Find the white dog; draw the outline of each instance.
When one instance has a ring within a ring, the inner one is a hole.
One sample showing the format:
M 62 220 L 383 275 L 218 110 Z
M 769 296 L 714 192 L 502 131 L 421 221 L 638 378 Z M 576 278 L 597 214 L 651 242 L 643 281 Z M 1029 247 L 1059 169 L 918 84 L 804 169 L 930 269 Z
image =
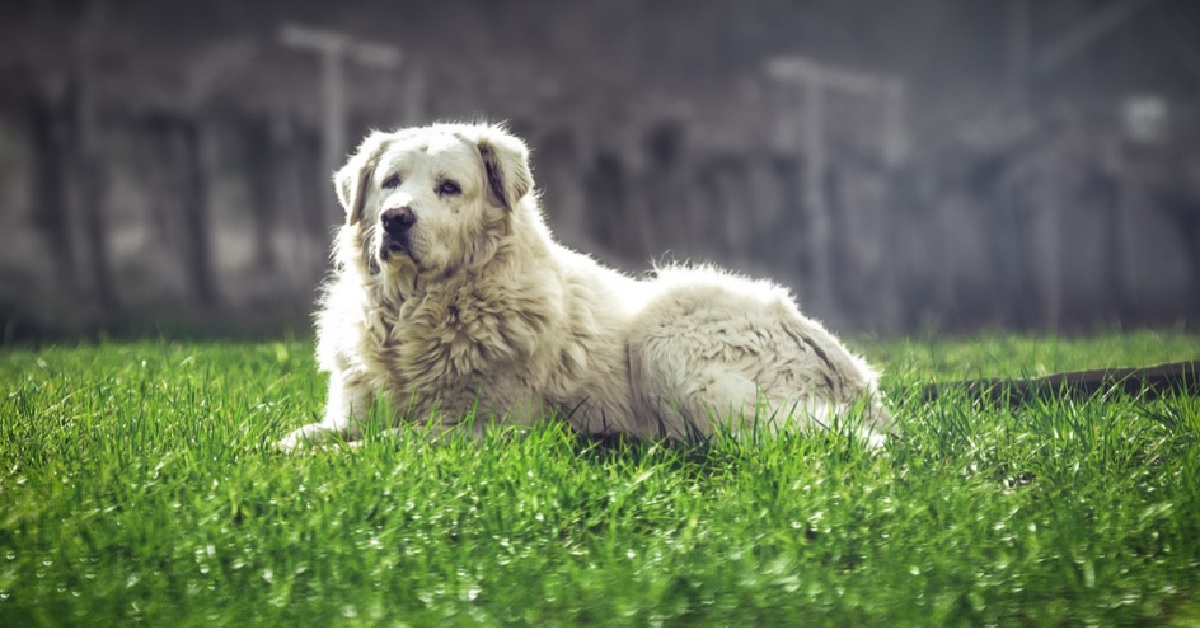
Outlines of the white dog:
M 297 429 L 280 443 L 285 450 L 333 434 L 352 441 L 362 436 L 361 420 L 376 399 L 388 399 L 393 421 L 430 422 L 442 433 L 469 419 L 473 434 L 491 422 L 532 424 L 559 415 L 582 433 L 673 439 L 704 437 L 719 430 L 744 435 L 765 434 L 849 414 L 860 407 L 865 433 L 877 442 L 890 419 L 876 387 L 877 374 L 816 322 L 803 316 L 784 289 L 766 282 L 745 280 L 711 268 L 667 268 L 642 281 L 627 277 L 554 242 L 541 217 L 525 145 L 499 126 L 442 124 L 369 135 L 334 178 L 347 219 L 334 241 L 335 266 L 318 315 L 318 361 L 330 378 L 325 420 Z

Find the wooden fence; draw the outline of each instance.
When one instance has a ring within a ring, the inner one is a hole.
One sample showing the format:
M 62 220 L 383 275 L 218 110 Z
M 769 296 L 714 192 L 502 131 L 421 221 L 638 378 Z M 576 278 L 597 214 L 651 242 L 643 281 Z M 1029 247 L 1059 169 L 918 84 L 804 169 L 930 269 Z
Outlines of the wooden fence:
M 632 272 L 665 260 L 705 260 L 776 278 L 794 289 L 804 308 L 839 329 L 899 333 L 929 327 L 957 330 L 982 328 L 1076 329 L 1105 324 L 1154 325 L 1200 318 L 1200 185 L 1186 153 L 1128 146 L 1115 134 L 1069 124 L 1043 126 L 1022 138 L 985 150 L 952 147 L 897 165 L 835 144 L 819 177 L 825 208 L 818 214 L 806 200 L 813 178 L 798 154 L 752 146 L 719 149 L 691 144 L 686 124 L 667 121 L 643 130 L 640 147 L 615 146 L 580 129 L 526 125 L 549 221 L 564 241 Z M 194 110 L 123 110 L 98 107 L 80 86 L 0 102 L 0 312 L 26 329 L 94 328 L 169 315 L 197 321 L 280 315 L 303 321 L 325 266 L 333 214 L 324 193 L 320 137 L 312 127 L 288 116 L 256 114 L 217 104 Z M 811 246 L 814 228 L 824 229 L 823 247 Z M 831 288 L 823 297 L 813 288 L 824 282 Z

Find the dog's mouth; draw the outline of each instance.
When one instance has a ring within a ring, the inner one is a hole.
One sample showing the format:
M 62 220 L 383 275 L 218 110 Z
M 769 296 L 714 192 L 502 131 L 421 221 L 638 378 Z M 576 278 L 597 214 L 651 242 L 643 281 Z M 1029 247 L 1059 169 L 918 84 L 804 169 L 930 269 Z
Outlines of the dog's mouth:
M 407 257 L 412 259 L 415 263 L 416 259 L 412 249 L 408 236 L 394 236 L 384 233 L 380 238 L 378 250 L 379 259 L 385 262 L 395 257 Z

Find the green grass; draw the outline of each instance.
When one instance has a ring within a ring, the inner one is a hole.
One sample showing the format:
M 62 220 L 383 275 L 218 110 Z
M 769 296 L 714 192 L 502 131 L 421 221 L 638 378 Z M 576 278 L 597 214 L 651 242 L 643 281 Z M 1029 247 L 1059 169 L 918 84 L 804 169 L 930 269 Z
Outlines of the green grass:
M 753 447 L 725 441 L 690 447 L 595 446 L 554 425 L 522 437 L 491 435 L 486 443 L 375 439 L 360 448 L 287 456 L 272 451 L 271 442 L 318 415 L 325 395 L 307 344 L 173 344 L 161 342 L 3 350 L 0 364 L 0 626 L 146 624 L 484 624 L 955 625 L 1200 624 L 1200 400 L 1177 396 L 1153 402 L 1130 397 L 1039 403 L 1016 411 L 984 408 L 958 397 L 922 404 L 914 393 L 932 377 L 1011 376 L 1090 367 L 1143 365 L 1200 356 L 1200 336 L 1136 333 L 1075 341 L 998 336 L 975 341 L 862 343 L 863 352 L 887 369 L 885 385 L 907 434 L 875 453 L 837 432 L 793 437 Z

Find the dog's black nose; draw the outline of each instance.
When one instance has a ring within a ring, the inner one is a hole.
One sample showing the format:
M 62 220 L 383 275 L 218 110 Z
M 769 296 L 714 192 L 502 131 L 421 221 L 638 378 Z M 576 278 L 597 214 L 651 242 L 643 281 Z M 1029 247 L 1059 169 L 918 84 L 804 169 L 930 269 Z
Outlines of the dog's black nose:
M 403 207 L 385 210 L 381 216 L 381 221 L 383 229 L 390 234 L 400 234 L 406 232 L 415 222 L 416 218 L 413 210 L 409 207 Z

